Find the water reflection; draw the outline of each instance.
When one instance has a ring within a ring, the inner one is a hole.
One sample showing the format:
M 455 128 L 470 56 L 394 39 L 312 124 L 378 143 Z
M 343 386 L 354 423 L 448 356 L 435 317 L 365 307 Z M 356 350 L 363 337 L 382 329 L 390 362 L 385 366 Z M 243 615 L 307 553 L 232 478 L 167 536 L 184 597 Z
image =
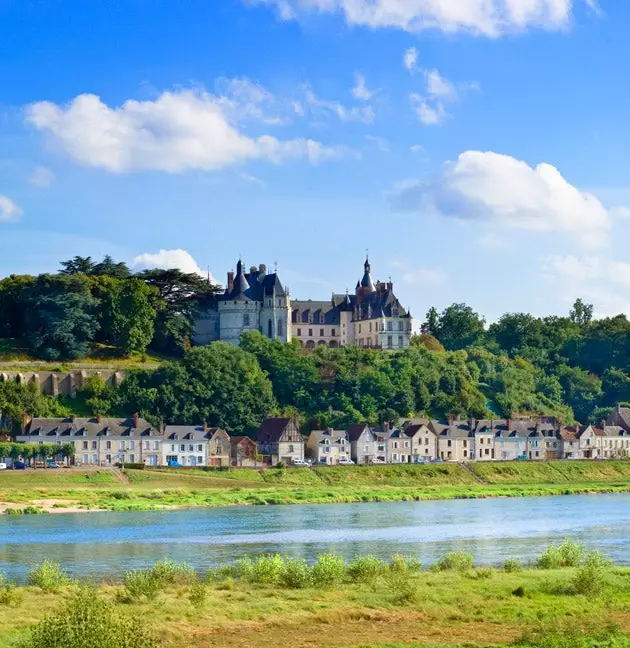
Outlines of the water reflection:
M 23 580 L 30 565 L 46 557 L 59 561 L 75 575 L 101 577 L 144 566 L 166 556 L 179 561 L 185 561 L 200 569 L 244 555 L 279 551 L 311 559 L 323 551 L 335 551 L 350 559 L 353 555 L 371 553 L 387 559 L 395 552 L 415 554 L 427 565 L 451 549 L 468 549 L 480 563 L 499 563 L 509 556 L 527 560 L 539 554 L 546 544 L 570 536 L 602 550 L 618 563 L 630 565 L 630 495 L 594 495 L 537 498 L 261 507 L 242 507 L 174 511 L 68 514 L 0 518 L 0 570 L 11 578 Z

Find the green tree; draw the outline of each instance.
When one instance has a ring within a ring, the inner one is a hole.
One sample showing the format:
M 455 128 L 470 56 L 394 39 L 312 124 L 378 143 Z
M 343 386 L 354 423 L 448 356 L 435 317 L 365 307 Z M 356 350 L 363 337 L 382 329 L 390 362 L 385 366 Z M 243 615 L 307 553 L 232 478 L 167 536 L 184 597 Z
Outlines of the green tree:
M 444 346 L 448 350 L 458 350 L 479 344 L 484 334 L 485 320 L 464 303 L 452 304 L 441 313 L 435 336 Z
M 118 279 L 125 279 L 129 277 L 131 273 L 127 265 L 123 262 L 115 262 L 113 258 L 109 255 L 106 255 L 101 262 L 95 264 L 92 268 L 89 274 L 100 276 L 107 276 Z
M 117 345 L 126 355 L 134 352 L 144 352 L 151 341 L 153 337 L 156 312 L 155 304 L 158 294 L 157 290 L 138 279 L 133 278 L 122 282 L 114 300 L 114 307 L 113 328 Z
M 572 322 L 582 327 L 586 327 L 591 322 L 593 315 L 593 305 L 585 303 L 580 297 L 575 302 L 573 308 L 570 312 L 570 318 Z
M 427 313 L 425 322 L 421 326 L 421 333 L 430 335 L 436 337 L 439 332 L 439 322 L 440 318 L 437 310 L 435 307 L 431 307 Z
M 270 380 L 261 369 L 253 355 L 239 348 L 224 342 L 216 342 L 206 347 L 195 348 L 187 352 L 181 362 L 166 362 L 158 370 L 132 372 L 121 386 L 121 403 L 127 410 L 138 409 L 154 421 L 177 421 L 190 424 L 206 421 L 209 425 L 218 426 L 232 432 L 242 432 L 256 430 L 264 419 L 274 411 L 276 405 Z
M 34 277 L 26 275 L 11 275 L 8 277 L 0 280 L 0 337 L 11 338 L 22 338 L 25 328 L 25 315 L 27 310 L 27 306 L 25 296 L 27 289 L 31 287 L 35 281 Z
M 76 256 L 74 258 L 67 261 L 63 261 L 60 263 L 61 267 L 60 274 L 69 275 L 73 275 L 80 274 L 89 275 L 93 273 L 94 266 L 95 264 L 90 256 L 86 257 Z
M 29 308 L 26 314 L 26 330 L 25 337 L 33 353 L 39 357 L 50 360 L 63 359 L 75 359 L 88 355 L 90 348 L 90 341 L 94 339 L 98 324 L 95 311 L 98 302 L 92 297 L 87 280 L 80 276 L 63 276 L 40 275 L 32 287 L 27 290 L 27 301 Z

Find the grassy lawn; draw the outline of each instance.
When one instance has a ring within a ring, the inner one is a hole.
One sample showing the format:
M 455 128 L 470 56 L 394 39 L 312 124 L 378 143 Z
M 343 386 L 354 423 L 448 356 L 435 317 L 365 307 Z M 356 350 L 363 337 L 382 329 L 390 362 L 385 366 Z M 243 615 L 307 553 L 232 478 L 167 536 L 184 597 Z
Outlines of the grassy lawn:
M 557 648 L 630 645 L 630 606 L 630 569 L 607 568 L 601 590 L 595 595 L 583 596 L 570 591 L 576 568 L 553 570 L 528 569 L 515 573 L 486 568 L 474 568 L 463 572 L 420 572 L 400 578 L 385 574 L 363 583 L 341 581 L 329 586 L 307 586 L 301 589 L 224 579 L 203 586 L 204 600 L 193 605 L 190 599 L 191 585 L 183 580 L 161 587 L 155 598 L 133 597 L 124 601 L 122 585 L 104 584 L 99 587 L 99 597 L 112 601 L 118 610 L 141 621 L 157 638 L 157 645 L 173 648 L 276 648 L 280 645 L 295 647 L 359 648 L 429 646 L 433 647 L 531 645 Z M 75 586 L 65 586 L 57 593 L 46 592 L 33 586 L 18 588 L 23 600 L 13 607 L 0 604 L 0 646 L 16 646 L 27 629 L 72 596 Z M 581 633 L 615 636 L 614 643 L 551 643 L 551 638 L 573 633 L 577 636 Z M 529 634 L 534 637 L 529 642 L 517 643 Z M 540 643 L 536 637 L 542 637 L 550 643 Z
M 78 508 L 114 510 L 145 510 L 175 507 L 395 501 L 443 499 L 630 492 L 630 462 L 555 462 L 543 464 L 508 463 L 502 464 L 475 464 L 467 468 L 455 464 L 406 466 L 340 467 L 309 469 L 237 469 L 212 471 L 166 469 L 126 471 L 124 480 L 112 470 L 63 470 L 0 471 L 0 502 L 27 504 L 47 498 L 72 501 Z

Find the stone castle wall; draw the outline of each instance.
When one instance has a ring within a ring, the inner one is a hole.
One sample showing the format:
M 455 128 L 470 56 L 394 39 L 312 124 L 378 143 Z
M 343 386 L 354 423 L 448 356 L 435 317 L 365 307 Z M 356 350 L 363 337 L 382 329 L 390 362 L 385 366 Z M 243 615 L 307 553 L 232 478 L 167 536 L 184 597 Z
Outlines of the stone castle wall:
M 15 370 L 7 371 L 0 369 L 0 381 L 13 381 L 24 385 L 35 384 L 40 392 L 45 395 L 57 396 L 61 395 L 75 397 L 77 391 L 83 388 L 89 377 L 96 375 L 101 376 L 105 383 L 114 387 L 118 387 L 125 377 L 125 372 L 111 369 L 88 369 L 63 372 L 49 371 L 40 371 L 36 372 L 27 370 L 19 371 Z

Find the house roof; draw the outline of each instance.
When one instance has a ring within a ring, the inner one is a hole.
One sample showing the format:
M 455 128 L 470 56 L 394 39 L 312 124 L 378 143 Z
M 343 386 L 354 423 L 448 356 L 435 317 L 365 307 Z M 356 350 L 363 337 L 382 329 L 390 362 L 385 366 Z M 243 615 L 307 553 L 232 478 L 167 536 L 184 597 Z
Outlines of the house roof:
M 23 436 L 65 436 L 69 437 L 76 436 L 96 437 L 107 434 L 114 436 L 130 436 L 135 433 L 140 436 L 159 435 L 158 431 L 152 427 L 150 423 L 144 419 L 131 417 L 125 419 L 102 417 L 94 417 L 90 418 L 35 418 L 30 421 L 23 432 Z
M 240 435 L 236 436 L 231 436 L 230 439 L 230 443 L 233 447 L 238 445 L 242 443 L 249 443 L 255 445 L 256 445 L 255 441 L 250 438 L 251 437 Z
M 348 427 L 346 431 L 348 437 L 351 442 L 356 442 L 367 428 L 368 432 L 373 433 L 367 424 L 361 423 L 363 424 L 354 424 Z
M 346 430 L 337 430 L 330 429 L 326 430 L 312 430 L 309 436 L 309 442 L 312 438 L 316 444 L 325 444 L 327 440 L 329 444 L 338 444 L 341 440 L 348 441 L 348 436 Z
M 258 436 L 258 440 L 270 443 L 278 442 L 293 419 L 289 418 L 280 418 L 272 417 L 264 420 L 259 429 Z

